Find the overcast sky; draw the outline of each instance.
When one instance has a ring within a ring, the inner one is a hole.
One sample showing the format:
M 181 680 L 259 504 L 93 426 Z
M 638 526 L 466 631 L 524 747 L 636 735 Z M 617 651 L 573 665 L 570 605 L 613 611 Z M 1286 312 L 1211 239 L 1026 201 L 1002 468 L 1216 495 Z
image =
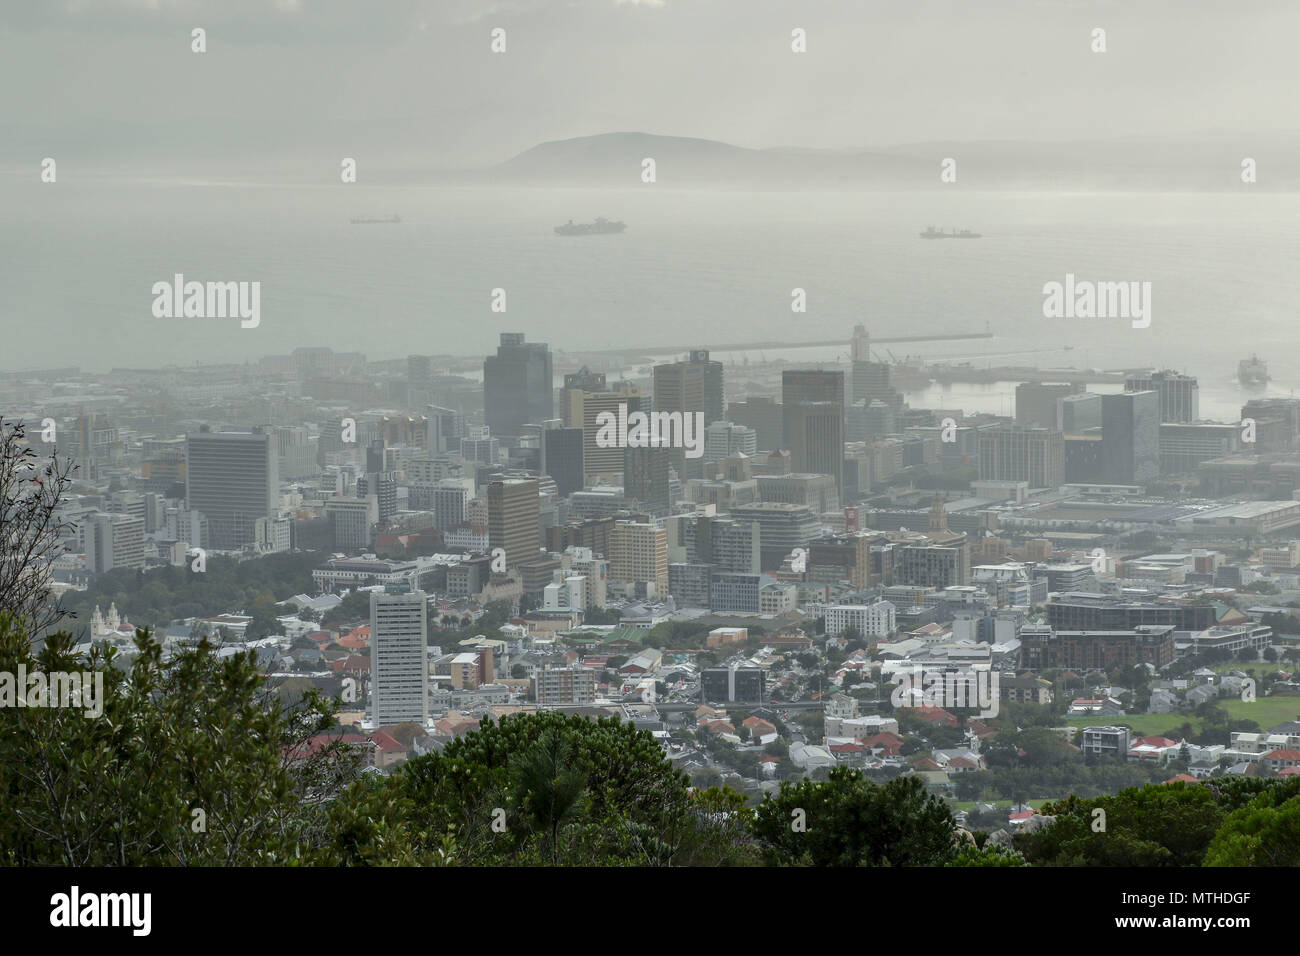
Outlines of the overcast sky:
M 932 141 L 1082 139 L 1288 133 L 1299 129 L 1295 37 L 1300 34 L 1300 4 L 1293 0 L 1090 2 L 1065 0 L 282 0 L 4 0 L 0 5 L 0 119 L 7 130 L 0 165 L 26 164 L 32 149 L 108 166 L 151 160 L 158 168 L 227 154 L 291 160 L 318 151 L 366 156 L 372 165 L 454 168 L 497 162 L 544 140 L 623 130 L 712 138 L 747 146 L 868 147 Z M 808 30 L 808 53 L 792 54 L 789 35 L 796 26 Z M 507 53 L 492 54 L 489 33 L 495 26 L 507 30 Z M 191 28 L 206 28 L 208 53 L 190 53 Z M 1092 28 L 1106 28 L 1107 53 L 1090 52 Z

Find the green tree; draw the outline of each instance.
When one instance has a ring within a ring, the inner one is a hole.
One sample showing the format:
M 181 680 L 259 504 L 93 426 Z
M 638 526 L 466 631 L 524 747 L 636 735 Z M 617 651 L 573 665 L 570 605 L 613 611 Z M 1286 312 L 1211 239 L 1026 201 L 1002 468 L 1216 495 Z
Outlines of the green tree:
M 1204 866 L 1283 866 L 1292 867 L 1300 865 L 1300 797 L 1284 798 L 1286 790 L 1265 791 L 1248 805 L 1229 814 L 1216 834 L 1207 851 Z
M 909 774 L 879 786 L 865 779 L 859 771 L 836 766 L 823 783 L 807 780 L 795 784 L 783 783 L 778 796 L 766 798 L 756 809 L 752 828 L 767 861 L 779 865 L 850 866 L 940 866 L 955 857 L 953 817 L 944 802 L 926 793 L 922 780 Z
M 515 804 L 532 827 L 544 834 L 552 864 L 559 860 L 559 834 L 561 827 L 579 815 L 586 788 L 584 773 L 570 764 L 571 747 L 567 739 L 553 728 L 547 730 L 532 748 L 521 755 L 509 766 Z
M 123 668 L 114 650 L 77 656 L 73 636 L 60 632 L 49 637 L 38 655 L 29 653 L 25 629 L 6 616 L 0 619 L 0 672 L 90 673 L 90 686 L 102 689 L 82 696 L 80 707 L 0 707 L 0 861 L 7 865 L 112 866 L 289 864 L 311 854 L 325 825 L 326 807 L 361 771 L 359 752 L 337 745 L 307 747 L 307 741 L 333 726 L 333 706 L 311 691 L 295 709 L 284 709 L 267 691 L 253 652 L 219 658 L 206 640 L 164 659 L 161 644 L 146 631 L 137 633 L 135 660 Z

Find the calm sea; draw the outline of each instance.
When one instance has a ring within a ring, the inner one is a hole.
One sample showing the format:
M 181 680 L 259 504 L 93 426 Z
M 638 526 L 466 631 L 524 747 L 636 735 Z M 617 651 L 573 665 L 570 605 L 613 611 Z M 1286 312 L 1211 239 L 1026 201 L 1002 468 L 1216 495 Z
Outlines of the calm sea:
M 1235 418 L 1245 395 L 1235 383 L 1236 362 L 1255 350 L 1271 364 L 1270 394 L 1287 395 L 1299 383 L 1300 195 L 1261 193 L 1179 194 L 952 192 L 764 192 L 674 189 L 663 183 L 624 189 L 256 185 L 78 177 L 62 166 L 57 185 L 0 176 L 0 369 L 75 365 L 92 369 L 251 360 L 304 345 L 326 345 L 384 359 L 414 353 L 487 353 L 505 329 L 566 349 L 846 338 L 859 322 L 875 337 L 989 330 L 993 340 L 890 345 L 894 353 L 999 364 L 1100 367 L 1169 366 L 1200 376 L 1203 415 Z M 261 326 L 242 330 L 237 319 L 155 319 L 150 286 L 179 272 L 198 280 L 262 282 Z M 1152 282 L 1152 325 L 1135 330 L 1127 320 L 1044 319 L 1042 286 L 1069 273 L 1083 280 Z M 969 386 L 925 395 L 930 403 L 1008 411 L 1004 386 Z M 602 215 L 629 223 L 623 235 L 568 238 L 553 235 L 552 225 Z M 922 241 L 917 233 L 929 225 L 980 231 L 979 241 Z M 401 215 L 398 225 L 350 225 L 350 217 Z M 808 313 L 792 314 L 789 297 L 795 287 L 807 290 Z M 507 314 L 490 312 L 492 289 L 506 289 Z M 832 360 L 845 349 L 785 354 Z

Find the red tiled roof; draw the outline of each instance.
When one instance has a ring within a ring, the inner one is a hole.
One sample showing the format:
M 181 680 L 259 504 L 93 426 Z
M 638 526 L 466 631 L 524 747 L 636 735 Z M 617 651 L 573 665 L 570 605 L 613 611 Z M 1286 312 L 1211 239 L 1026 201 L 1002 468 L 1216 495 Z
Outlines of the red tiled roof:
M 384 730 L 377 730 L 371 737 L 379 750 L 390 753 L 397 752 L 404 752 L 408 749 Z
M 1266 758 L 1284 760 L 1300 760 L 1300 750 L 1283 748 L 1270 752 L 1264 755 Z

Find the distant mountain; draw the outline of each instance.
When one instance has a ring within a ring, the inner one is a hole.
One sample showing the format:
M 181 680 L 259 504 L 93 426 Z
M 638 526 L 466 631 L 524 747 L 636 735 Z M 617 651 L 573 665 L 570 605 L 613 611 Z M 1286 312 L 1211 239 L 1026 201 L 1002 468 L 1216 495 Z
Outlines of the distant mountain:
M 969 188 L 1126 189 L 1166 191 L 1242 189 L 1241 161 L 1248 156 L 1258 161 L 1258 190 L 1300 190 L 1300 138 L 1284 137 L 1268 142 L 1223 136 L 1174 141 L 1116 140 L 1065 142 L 1006 142 L 922 143 L 872 150 L 828 150 L 794 147 L 752 149 L 712 140 L 634 132 L 618 132 L 541 143 L 501 164 L 478 172 L 475 176 L 500 181 L 613 185 L 638 179 L 643 158 L 654 158 L 659 185 L 735 184 L 781 188 L 891 188 L 944 187 L 939 178 L 940 162 L 948 156 L 957 159 L 958 183 Z
M 918 182 L 923 178 L 915 163 L 907 158 L 866 152 L 781 149 L 752 149 L 706 139 L 657 135 L 637 132 L 619 132 L 542 143 L 485 172 L 494 177 L 537 181 L 618 182 L 639 176 L 643 159 L 654 158 L 658 183 L 668 184 L 746 182 L 768 182 L 779 184 L 831 185 L 847 180 L 900 180 Z

